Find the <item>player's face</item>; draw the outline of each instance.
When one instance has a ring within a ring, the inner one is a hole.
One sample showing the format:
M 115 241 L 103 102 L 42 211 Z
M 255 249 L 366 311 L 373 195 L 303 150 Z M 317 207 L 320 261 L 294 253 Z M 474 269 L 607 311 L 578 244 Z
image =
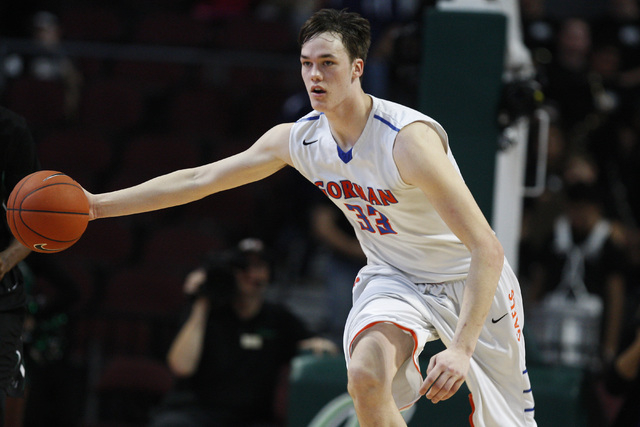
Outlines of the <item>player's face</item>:
M 302 77 L 313 108 L 322 112 L 330 111 L 341 103 L 352 91 L 354 85 L 357 81 L 359 87 L 359 78 L 362 72 L 362 60 L 351 61 L 347 52 L 339 36 L 329 33 L 322 33 L 306 42 L 302 47 L 300 56 Z

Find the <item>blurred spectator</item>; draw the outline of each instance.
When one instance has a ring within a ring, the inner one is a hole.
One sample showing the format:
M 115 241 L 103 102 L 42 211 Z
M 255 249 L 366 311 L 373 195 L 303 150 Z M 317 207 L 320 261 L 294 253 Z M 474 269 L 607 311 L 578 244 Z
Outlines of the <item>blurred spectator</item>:
M 550 60 L 557 33 L 557 23 L 547 15 L 545 5 L 545 0 L 520 0 L 520 7 L 522 26 L 522 34 L 525 45 L 531 50 L 532 58 L 536 64 L 547 64 Z
M 640 180 L 640 103 L 634 109 L 618 113 L 596 132 L 590 135 L 589 148 L 601 171 L 603 184 L 607 188 L 611 198 L 611 206 L 617 218 L 629 226 L 637 227 L 640 223 L 640 194 L 637 190 L 637 186 Z
M 566 187 L 578 182 L 596 183 L 599 179 L 599 171 L 597 165 L 586 153 L 575 153 L 569 149 L 565 130 L 553 119 L 549 126 L 546 177 L 545 188 L 541 195 L 534 198 L 526 199 L 523 211 L 523 218 L 521 234 L 519 267 L 522 281 L 527 283 L 532 272 L 530 268 L 535 256 L 539 252 L 547 237 L 552 234 L 555 219 L 562 214 Z M 528 286 L 523 286 L 524 292 L 528 292 Z M 530 298 L 525 298 L 526 303 Z
M 297 36 L 297 31 L 311 14 L 320 9 L 331 0 L 309 0 L 302 2 L 294 0 L 261 0 L 257 2 L 255 14 L 258 19 L 263 19 L 281 22 L 286 22 L 290 25 L 293 37 Z
M 63 83 L 65 92 L 65 117 L 69 120 L 77 119 L 83 77 L 62 46 L 62 30 L 57 15 L 47 11 L 40 11 L 33 16 L 31 24 L 32 36 L 34 43 L 34 49 L 27 55 L 9 54 L 4 58 L 3 73 L 10 78 L 17 78 L 24 75 L 47 81 L 59 81 Z
M 621 86 L 630 89 L 640 87 L 640 6 L 637 0 L 608 0 L 608 13 L 594 22 L 594 38 L 600 43 L 612 45 L 619 49 L 622 72 L 619 77 Z
M 177 378 L 177 382 L 153 417 L 150 425 L 154 427 L 169 427 L 225 426 L 234 427 L 257 426 L 264 427 L 277 425 L 283 415 L 276 412 L 276 399 L 280 373 L 300 350 L 337 353 L 337 347 L 330 341 L 312 336 L 303 323 L 281 305 L 265 301 L 265 291 L 268 285 L 270 270 L 261 240 L 245 238 L 233 252 L 214 255 L 201 267 L 192 272 L 185 281 L 184 292 L 193 297 L 188 315 L 170 348 L 167 359 L 170 368 Z
M 368 93 L 374 96 L 412 105 L 417 101 L 405 99 L 407 90 L 415 95 L 418 81 L 405 66 L 415 64 L 416 72 L 420 54 L 420 42 L 419 24 L 423 16 L 422 12 L 425 6 L 434 2 L 414 0 L 329 0 L 327 6 L 338 10 L 346 8 L 352 12 L 356 12 L 369 20 L 371 27 L 371 47 L 365 64 L 367 71 L 363 77 L 363 89 Z M 411 89 L 404 87 L 403 92 L 399 92 L 398 87 L 403 83 L 412 82 L 416 85 Z M 404 79 L 393 74 L 397 72 L 404 73 Z
M 589 80 L 589 62 L 592 46 L 590 25 L 587 21 L 577 18 L 570 18 L 561 22 L 558 32 L 558 36 L 552 52 L 552 60 L 541 71 L 540 79 L 547 101 L 557 106 L 562 121 L 562 125 L 572 136 L 594 110 L 594 101 Z
M 231 18 L 248 17 L 251 13 L 251 6 L 254 2 L 250 0 L 200 0 L 195 2 L 192 8 L 192 15 L 196 20 L 209 22 L 213 22 Z
M 600 193 L 596 185 L 588 183 L 584 180 L 567 187 L 564 213 L 556 219 L 552 234 L 543 245 L 533 267 L 529 293 L 529 303 L 539 310 L 539 316 L 533 315 L 530 323 L 541 345 L 547 348 L 549 361 L 563 363 L 598 370 L 603 360 L 607 364 L 617 352 L 624 311 L 625 291 L 625 279 L 628 267 L 622 245 L 617 239 L 611 222 L 603 216 Z M 574 314 L 581 319 L 576 323 L 569 318 L 574 302 L 578 311 Z M 568 327 L 552 336 L 551 330 L 560 328 L 565 321 Z M 599 336 L 594 336 L 593 326 L 601 325 Z M 575 169 L 580 174 L 580 168 Z M 589 326 L 587 320 L 593 323 Z
M 600 122 L 604 121 L 610 116 L 617 112 L 625 101 L 625 94 L 624 90 L 619 83 L 620 67 L 621 61 L 619 48 L 611 44 L 594 44 L 590 60 L 590 64 L 589 79 L 595 104 L 595 109 L 600 115 Z
M 65 112 L 68 119 L 75 119 L 78 113 L 82 76 L 61 45 L 62 39 L 62 30 L 57 16 L 49 12 L 41 11 L 36 14 L 33 19 L 33 37 L 43 51 L 35 56 L 30 61 L 29 70 L 30 74 L 43 80 L 59 80 L 63 82 L 65 87 Z
M 605 381 L 607 391 L 622 398 L 622 404 L 616 415 L 610 427 L 634 427 L 640 425 L 640 310 L 640 306 L 627 326 L 622 340 L 621 351 L 607 367 Z

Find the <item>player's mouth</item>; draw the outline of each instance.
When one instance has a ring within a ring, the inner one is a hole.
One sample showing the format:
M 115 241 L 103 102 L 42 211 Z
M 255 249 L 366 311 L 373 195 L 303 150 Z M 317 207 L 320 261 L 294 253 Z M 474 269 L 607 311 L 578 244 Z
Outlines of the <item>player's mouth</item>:
M 323 95 L 326 94 L 326 90 L 324 89 L 320 86 L 312 86 L 310 90 L 311 95 L 315 97 L 318 97 Z

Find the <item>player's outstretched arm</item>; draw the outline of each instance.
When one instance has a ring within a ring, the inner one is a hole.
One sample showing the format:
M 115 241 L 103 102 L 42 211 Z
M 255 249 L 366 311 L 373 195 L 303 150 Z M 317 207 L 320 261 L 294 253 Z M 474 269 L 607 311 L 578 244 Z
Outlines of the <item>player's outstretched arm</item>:
M 93 194 L 85 190 L 90 203 L 90 219 L 121 216 L 163 209 L 199 200 L 211 194 L 263 179 L 291 163 L 288 145 L 291 124 L 283 124 L 275 127 L 267 132 L 247 150 L 232 156 L 201 166 L 177 171 L 157 177 L 135 186 L 107 193 Z

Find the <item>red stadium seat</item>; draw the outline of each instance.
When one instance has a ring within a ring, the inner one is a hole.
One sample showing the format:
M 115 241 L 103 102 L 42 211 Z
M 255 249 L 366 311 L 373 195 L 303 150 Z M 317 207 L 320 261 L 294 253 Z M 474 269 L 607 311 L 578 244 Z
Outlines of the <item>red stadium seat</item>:
M 91 191 L 94 183 L 110 166 L 113 159 L 112 147 L 102 134 L 85 129 L 77 128 L 67 128 L 49 132 L 41 137 L 38 143 L 38 155 L 43 169 L 57 170 L 65 173 Z
M 80 118 L 82 125 L 90 129 L 116 133 L 114 132 L 129 130 L 140 124 L 144 110 L 144 102 L 143 95 L 139 87 L 124 79 L 107 79 L 105 80 L 97 80 L 86 86 L 83 91 L 80 110 Z
M 122 78 L 134 80 L 145 90 L 165 90 L 179 85 L 187 75 L 187 68 L 184 64 L 169 62 L 141 61 L 126 61 L 122 60 L 115 63 L 113 67 L 113 73 L 116 78 Z
M 138 24 L 134 37 L 135 42 L 161 45 L 202 47 L 211 42 L 211 29 L 205 24 L 192 18 L 189 14 L 176 12 L 162 11 L 147 14 Z
M 144 426 L 148 424 L 150 411 L 158 404 L 165 393 L 169 391 L 173 382 L 173 376 L 163 361 L 141 356 L 117 356 L 108 360 L 102 370 L 99 378 L 92 391 L 97 398 L 97 406 L 96 410 L 98 417 L 95 427 L 118 426 Z
M 147 264 L 118 270 L 108 281 L 102 303 L 102 311 L 110 316 L 125 316 L 129 315 L 150 318 L 157 316 L 166 316 L 177 313 L 184 303 L 185 299 L 182 290 L 182 283 L 183 277 L 175 271 L 170 269 L 165 269 L 163 265 L 151 265 Z
M 182 285 L 182 280 L 189 271 L 197 267 L 207 253 L 222 249 L 224 245 L 220 238 L 212 231 L 204 230 L 200 227 L 182 224 L 169 227 L 163 227 L 154 231 L 144 246 L 143 263 L 156 266 L 156 269 L 165 271 L 171 269 L 170 274 L 177 274 L 180 281 L 177 286 Z
M 218 34 L 220 41 L 227 49 L 236 49 L 260 51 L 283 52 L 295 52 L 296 46 L 296 34 L 286 23 L 284 24 L 280 21 L 261 20 L 257 19 L 243 17 L 226 21 Z
M 90 6 L 80 6 L 72 7 L 62 10 L 60 14 L 60 21 L 63 32 L 63 37 L 68 40 L 111 42 L 120 40 L 125 32 L 125 27 L 121 18 L 116 11 L 109 8 L 94 5 Z
M 169 125 L 173 131 L 195 136 L 202 135 L 214 137 L 224 136 L 230 132 L 233 105 L 229 103 L 230 99 L 224 91 L 205 87 L 182 91 L 176 95 L 172 101 L 169 113 Z
M 106 186 L 111 190 L 119 189 L 140 183 L 151 178 L 180 169 L 199 166 L 201 162 L 199 147 L 184 135 L 176 134 L 143 134 L 129 141 L 123 149 L 117 170 Z
M 6 107 L 25 117 L 30 127 L 34 128 L 43 127 L 50 127 L 62 124 L 65 120 L 65 89 L 62 81 L 54 80 L 42 80 L 31 77 L 23 77 L 10 81 L 6 89 L 5 99 Z

